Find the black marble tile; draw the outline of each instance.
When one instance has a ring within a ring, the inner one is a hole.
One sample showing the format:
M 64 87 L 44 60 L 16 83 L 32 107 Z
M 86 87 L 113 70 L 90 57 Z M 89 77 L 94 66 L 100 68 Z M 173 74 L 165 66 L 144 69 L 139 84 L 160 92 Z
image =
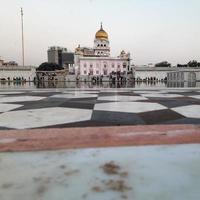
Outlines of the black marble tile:
M 77 108 L 84 109 L 93 109 L 95 104 L 84 102 L 86 103 L 81 102 L 77 102 L 69 101 L 67 102 L 63 102 L 65 103 L 60 104 L 60 107 Z
M 54 100 L 49 100 L 51 101 L 45 100 L 42 100 L 38 101 L 34 101 L 20 102 L 14 103 L 16 104 L 20 104 L 24 106 L 14 109 L 15 111 L 18 110 L 36 109 L 44 108 L 57 107 L 61 106 L 65 101 L 63 100 L 56 101 Z
M 138 114 L 145 122 L 145 123 L 149 125 L 154 124 L 160 124 L 164 122 L 183 118 L 185 117 L 169 109 L 166 109 L 164 110 L 153 111 L 140 113 Z
M 180 118 L 182 119 L 170 120 L 163 123 L 164 124 L 196 124 L 200 125 L 200 119 L 192 118 Z
M 94 110 L 92 114 L 92 120 L 94 121 L 105 122 L 117 125 L 132 125 L 141 124 L 145 124 L 143 120 L 136 114 L 132 113 L 112 112 L 106 111 L 100 111 Z
M 96 121 L 92 120 L 88 120 L 88 121 L 77 122 L 64 124 L 55 125 L 43 127 L 40 128 L 62 128 L 77 127 L 99 127 L 112 126 L 116 125 L 116 124 L 108 122 Z M 34 128 L 32 129 L 36 129 L 38 128 Z

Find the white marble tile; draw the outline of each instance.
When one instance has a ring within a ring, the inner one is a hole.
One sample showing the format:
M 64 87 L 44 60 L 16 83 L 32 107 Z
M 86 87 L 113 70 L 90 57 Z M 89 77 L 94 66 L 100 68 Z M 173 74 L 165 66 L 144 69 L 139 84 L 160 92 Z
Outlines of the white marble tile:
M 70 93 L 68 94 L 60 94 L 51 96 L 51 97 L 56 98 L 64 98 L 69 99 L 84 98 L 95 98 L 99 96 L 96 94 L 91 94 L 77 93 Z
M 53 108 L 47 108 L 37 109 L 27 110 L 13 111 L 1 114 L 0 115 L 0 125 L 4 127 L 19 129 L 33 128 L 40 127 L 55 125 L 67 123 L 83 121 L 91 119 L 92 111 L 93 110 L 81 109 L 63 108 L 59 107 L 55 107 Z
M 4 97 L 0 98 L 0 102 L 6 102 L 4 103 L 9 102 L 19 102 L 34 101 L 38 101 L 46 98 L 47 97 L 32 96 L 13 96 L 15 97 L 11 96 L 13 97 Z
M 119 112 L 135 113 L 139 113 L 143 112 L 159 110 L 167 109 L 168 108 L 157 103 L 153 103 L 139 102 L 113 102 L 111 103 L 105 103 L 95 104 L 94 110 L 106 111 Z
M 189 96 L 189 97 L 197 99 L 200 99 L 200 95 L 192 95 L 194 96 Z
M 165 90 L 166 92 L 175 93 L 181 93 L 190 92 L 190 90 L 186 90 L 178 89 L 168 89 L 170 90 Z
M 1 162 L 0 178 L 1 194 L 1 200 L 85 200 L 121 200 L 125 199 L 130 200 L 199 200 L 200 173 L 199 172 L 200 161 L 199 157 L 200 153 L 200 144 L 193 144 L 191 145 L 168 145 L 152 146 L 130 147 L 100 148 L 53 151 L 22 152 L 18 153 L 13 152 L 0 154 Z M 112 175 L 105 173 L 102 166 L 112 161 L 119 169 L 116 174 Z M 111 180 L 116 181 L 120 179 L 125 187 L 117 190 L 117 186 L 110 187 L 107 183 Z M 126 172 L 127 176 L 120 176 L 121 172 Z
M 189 106 L 184 106 L 172 108 L 170 109 L 186 117 L 191 118 L 200 118 L 200 105 L 187 105 Z
M 0 95 L 12 95 L 19 94 L 23 94 L 25 92 L 16 92 L 18 91 L 14 92 L 8 92 L 0 91 Z
M 55 91 L 51 90 L 53 91 L 50 91 L 46 90 L 48 91 L 44 90 L 35 90 L 30 92 L 37 93 L 46 93 L 57 92 Z
M 141 91 L 143 90 L 139 91 L 133 91 L 133 93 L 138 94 L 160 94 L 167 93 L 167 91 L 157 91 L 145 90 Z
M 100 92 L 98 91 L 66 91 L 62 93 L 67 94 L 75 94 L 73 95 L 82 94 L 97 94 Z
M 5 103 L 2 104 L 1 102 L 0 107 L 0 112 L 5 112 L 18 108 L 22 106 L 23 105 L 11 104 L 3 104 Z M 1 122 L 0 125 L 1 127 Z
M 142 96 L 147 97 L 163 98 L 174 98 L 183 97 L 183 95 L 177 94 L 163 94 L 165 93 L 161 94 L 155 94 L 157 93 L 150 94 L 150 93 L 148 94 L 141 94 Z
M 101 89 L 101 92 L 106 93 L 120 93 L 118 92 L 123 93 L 130 92 L 130 90 L 128 89 L 123 89 L 125 88 L 122 89 L 118 88 L 120 89 L 115 89 L 110 88 L 106 89 Z
M 98 97 L 98 100 L 113 101 L 118 101 L 125 102 L 134 101 L 147 100 L 147 98 L 140 96 L 130 96 L 120 95 L 116 95 L 114 96 L 102 96 Z

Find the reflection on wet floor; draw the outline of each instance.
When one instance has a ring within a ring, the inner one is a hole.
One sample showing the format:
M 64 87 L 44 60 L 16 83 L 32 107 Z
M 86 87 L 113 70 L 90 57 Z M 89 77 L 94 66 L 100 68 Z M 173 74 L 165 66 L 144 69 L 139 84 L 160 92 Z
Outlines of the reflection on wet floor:
M 200 83 L 198 82 L 168 82 L 170 83 L 162 82 L 115 82 L 117 83 L 107 82 L 96 83 L 88 82 L 71 82 L 68 81 L 64 82 L 45 82 L 38 84 L 37 84 L 33 82 L 0 82 L 0 90 L 1 88 L 18 89 L 27 89 L 46 88 L 158 88 L 160 87 L 165 88 L 163 87 L 171 88 L 175 88 L 194 87 L 200 87 Z

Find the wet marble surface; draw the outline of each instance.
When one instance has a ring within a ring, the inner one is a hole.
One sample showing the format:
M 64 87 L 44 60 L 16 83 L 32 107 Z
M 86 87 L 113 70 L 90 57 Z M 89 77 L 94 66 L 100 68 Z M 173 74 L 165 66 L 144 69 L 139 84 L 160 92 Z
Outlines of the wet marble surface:
M 143 100 L 147 100 L 147 98 L 140 96 L 132 96 L 120 95 L 117 95 L 113 96 L 102 96 L 98 97 L 98 100 L 107 101 L 120 101 L 125 102 L 136 101 Z
M 200 105 L 187 105 L 189 106 L 184 106 L 180 107 L 172 108 L 172 110 L 186 117 L 191 118 L 195 118 L 199 119 L 200 117 Z
M 7 104 L 3 103 L 5 104 L 1 103 L 0 104 L 0 114 L 2 112 L 6 112 L 12 110 L 13 110 L 22 106 L 23 105 L 15 104 Z
M 62 200 L 68 199 L 73 200 L 87 199 L 88 200 L 119 200 L 123 199 L 134 200 L 153 200 L 157 199 L 168 200 L 200 200 L 200 194 L 199 190 L 200 180 L 200 175 L 199 171 L 200 161 L 200 144 L 192 144 L 190 145 L 170 145 L 131 147 L 101 148 L 54 151 L 13 153 L 0 153 L 0 200 L 53 200 L 57 199 Z
M 107 111 L 118 112 L 135 113 L 139 113 L 151 111 L 161 110 L 166 109 L 166 107 L 161 105 L 157 103 L 153 103 L 139 102 L 114 102 L 112 103 L 104 103 L 96 104 L 94 108 L 94 110 Z
M 91 118 L 92 112 L 93 111 L 84 109 L 64 108 L 55 107 L 53 108 L 46 108 L 27 110 L 23 110 L 8 112 L 6 112 L 0 115 L 0 124 L 5 127 L 19 129 L 33 128 L 40 127 L 55 125 L 66 123 L 85 121 L 90 120 Z
M 67 89 L 63 88 L 61 89 L 54 89 L 22 90 L 0 90 L 0 130 L 9 128 L 13 129 L 46 127 L 75 127 L 98 126 L 123 125 L 160 124 L 174 124 L 178 123 L 187 124 L 200 124 L 200 118 L 197 109 L 200 104 L 199 93 L 199 89 L 180 88 L 172 89 L 153 89 L 149 90 L 145 89 L 122 88 L 92 89 L 73 89 L 71 88 Z M 81 121 L 82 111 L 85 114 Z M 45 111 L 49 115 L 44 115 Z M 76 110 L 76 112 L 71 112 L 72 110 Z M 31 111 L 34 115 L 29 112 Z
M 13 102 L 18 102 L 33 101 L 38 101 L 43 99 L 46 97 L 34 96 L 11 96 L 9 97 L 2 97 L 0 98 L 0 102 L 6 102 L 4 103 Z

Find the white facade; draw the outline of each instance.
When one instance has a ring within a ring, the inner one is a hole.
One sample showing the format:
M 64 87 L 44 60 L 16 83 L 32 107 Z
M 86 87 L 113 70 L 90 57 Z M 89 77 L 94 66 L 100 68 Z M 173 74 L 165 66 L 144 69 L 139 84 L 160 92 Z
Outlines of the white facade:
M 110 45 L 108 37 L 108 35 L 103 29 L 102 24 L 100 30 L 96 33 L 94 41 L 93 54 L 87 55 L 86 55 L 80 46 L 76 49 L 75 56 L 75 71 L 76 75 L 85 76 L 109 76 L 110 73 L 115 72 L 120 72 L 126 74 L 128 71 L 130 67 L 130 54 L 123 51 L 121 53 L 118 57 L 110 57 Z
M 113 72 L 117 72 L 126 73 L 128 69 L 129 63 L 127 60 L 127 59 L 120 58 L 102 57 L 80 57 L 80 75 L 88 75 L 101 76 L 99 75 L 107 76 L 111 73 Z
M 110 52 L 109 41 L 106 39 L 103 40 L 99 39 L 95 39 L 94 42 L 94 51 L 96 56 L 103 56 L 107 57 L 110 56 Z

